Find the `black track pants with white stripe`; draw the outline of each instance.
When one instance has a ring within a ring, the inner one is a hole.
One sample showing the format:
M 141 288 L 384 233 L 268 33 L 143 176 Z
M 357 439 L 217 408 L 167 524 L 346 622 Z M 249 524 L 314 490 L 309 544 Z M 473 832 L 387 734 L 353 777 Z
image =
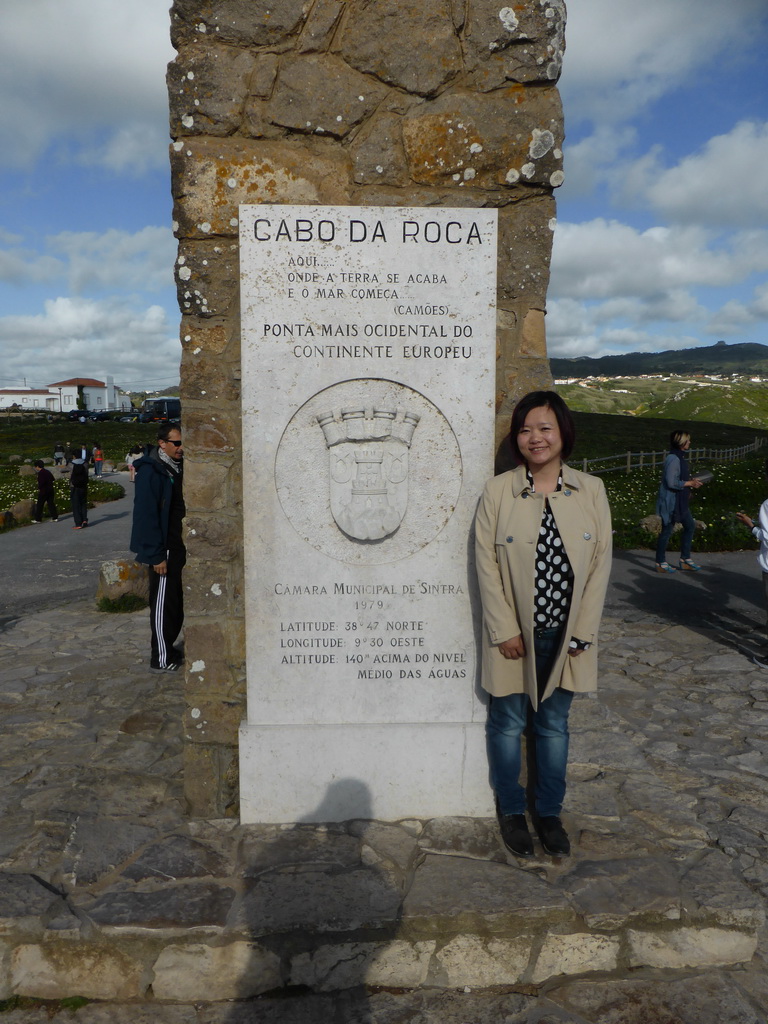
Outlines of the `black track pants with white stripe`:
M 184 554 L 170 551 L 167 557 L 167 572 L 164 576 L 156 573 L 153 567 L 149 567 L 150 614 L 151 630 L 151 666 L 163 668 L 172 662 L 178 660 L 178 653 L 173 646 L 182 628 L 184 615 L 183 606 L 182 572 L 185 561 Z

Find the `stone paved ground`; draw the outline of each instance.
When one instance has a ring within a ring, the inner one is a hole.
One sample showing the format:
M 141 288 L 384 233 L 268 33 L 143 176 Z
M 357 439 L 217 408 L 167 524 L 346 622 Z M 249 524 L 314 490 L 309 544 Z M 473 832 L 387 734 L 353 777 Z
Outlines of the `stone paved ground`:
M 764 1024 L 768 1018 L 765 911 L 768 888 L 768 674 L 748 659 L 759 643 L 742 619 L 738 632 L 666 622 L 648 613 L 606 619 L 599 699 L 581 698 L 574 704 L 571 774 L 566 821 L 574 841 L 574 856 L 558 863 L 542 854 L 525 863 L 504 854 L 492 821 L 466 819 L 348 824 L 344 826 L 241 827 L 234 821 L 185 821 L 180 778 L 182 679 L 146 672 L 147 613 L 107 617 L 78 601 L 21 618 L 0 633 L 0 998 L 18 994 L 54 999 L 76 993 L 109 1002 L 57 1013 L 56 1020 L 209 1024 L 344 1022 L 474 1024 Z M 10 1024 L 48 1021 L 50 1010 L 28 1006 L 1 1015 Z

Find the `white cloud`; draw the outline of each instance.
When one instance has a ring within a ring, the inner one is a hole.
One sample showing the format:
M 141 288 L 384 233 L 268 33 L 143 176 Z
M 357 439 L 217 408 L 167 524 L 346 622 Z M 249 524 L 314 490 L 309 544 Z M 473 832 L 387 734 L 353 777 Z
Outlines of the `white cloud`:
M 688 322 L 700 322 L 706 319 L 708 311 L 691 293 L 683 289 L 670 289 L 669 291 L 651 296 L 642 300 L 634 297 L 624 297 L 612 299 L 597 305 L 592 313 L 595 324 L 609 324 L 615 321 L 628 321 L 638 324 L 649 324 L 662 321 L 677 323 Z
M 628 121 L 669 90 L 689 80 L 703 69 L 710 73 L 723 73 L 722 66 L 715 67 L 715 57 L 722 59 L 732 47 L 745 45 L 760 28 L 758 20 L 766 14 L 764 0 L 731 0 L 726 9 L 721 0 L 616 0 L 585 0 L 570 5 L 566 32 L 567 48 L 561 84 L 567 114 L 574 121 L 585 119 L 600 124 Z
M 604 322 L 604 312 L 602 304 L 589 307 L 581 303 L 566 299 L 554 301 L 548 304 L 547 325 L 547 348 L 550 356 L 566 357 L 595 356 L 640 351 L 647 352 L 694 347 L 709 343 L 699 337 L 685 333 L 678 334 L 663 330 L 654 330 L 633 324 L 629 326 Z
M 0 249 L 0 281 L 15 285 L 65 282 L 76 295 L 96 290 L 148 291 L 155 292 L 173 288 L 173 267 L 176 251 L 176 245 L 170 228 L 148 226 L 134 233 L 113 229 L 103 232 L 63 232 L 46 238 L 44 253 L 28 247 L 21 236 L 5 234 L 6 245 Z
M 768 282 L 764 282 L 754 289 L 752 301 L 747 303 L 743 303 L 736 300 L 729 301 L 713 315 L 706 328 L 707 333 L 713 335 L 732 335 L 754 324 L 768 322 Z
M 137 177 L 160 166 L 164 168 L 167 163 L 169 134 L 165 118 L 162 123 L 137 121 L 122 125 L 102 140 L 85 144 L 73 156 L 73 161 L 81 165 L 101 167 L 118 173 L 127 172 Z
M 164 310 L 158 305 L 141 308 L 115 297 L 100 301 L 79 298 L 59 297 L 46 302 L 42 313 L 32 316 L 11 316 L 0 318 L 0 379 L 7 381 L 27 377 L 30 383 L 46 384 L 53 380 L 73 376 L 89 376 L 97 372 L 109 372 L 121 385 L 148 383 L 162 381 L 172 383 L 178 380 L 180 344 L 170 327 Z M 28 378 L 35 373 L 35 382 Z
M 52 142 L 75 139 L 91 143 L 105 133 L 119 141 L 104 145 L 105 165 L 122 170 L 161 165 L 167 160 L 167 100 L 164 80 L 165 66 L 174 55 L 170 43 L 168 5 L 154 0 L 97 0 L 15 0 L 5 5 L 0 47 L 0 89 L 4 98 L 0 113 L 0 134 L 14 143 L 4 147 L 0 159 L 5 165 L 28 167 Z M 132 146 L 119 143 L 128 136 L 134 141 Z
M 173 286 L 173 266 L 176 250 L 176 245 L 170 228 L 147 227 L 133 233 L 113 229 L 101 234 L 89 232 L 63 232 L 47 239 L 51 251 L 67 260 L 69 285 L 72 291 L 79 294 L 94 289 L 110 289 L 158 291 Z
M 54 257 L 15 245 L 8 248 L 0 249 L 0 281 L 17 286 L 35 283 L 49 283 L 61 277 L 64 270 L 64 264 Z
M 753 231 L 721 240 L 703 228 L 692 226 L 655 227 L 642 231 L 623 223 L 599 218 L 582 224 L 558 223 L 553 246 L 550 294 L 557 298 L 567 296 L 584 300 L 594 300 L 629 296 L 647 301 L 690 286 L 723 287 L 744 281 L 751 273 L 768 270 L 768 231 Z
M 686 157 L 675 166 L 665 170 L 659 169 L 658 160 L 644 163 L 644 175 L 646 179 L 645 198 L 658 213 L 675 222 L 736 227 L 768 222 L 768 191 L 765 184 L 768 165 L 768 123 L 740 122 L 728 134 L 716 136 L 708 141 L 701 151 Z
M 610 179 L 615 174 L 614 167 L 635 142 L 637 134 L 633 128 L 610 125 L 600 125 L 590 136 L 566 147 L 564 164 L 565 174 L 565 184 L 558 194 L 560 203 L 565 196 L 571 199 L 590 194 L 601 181 Z
M 768 231 L 753 230 L 722 236 L 701 227 L 676 225 L 639 230 L 621 222 L 598 219 L 581 224 L 558 223 L 554 241 L 547 324 L 548 348 L 551 355 L 594 355 L 608 352 L 686 347 L 703 343 L 701 336 L 733 337 L 745 328 L 768 322 L 768 283 L 757 286 L 752 302 L 743 303 L 727 298 L 729 288 L 746 286 L 758 274 L 768 270 Z M 699 338 L 689 336 L 692 326 L 702 333 Z

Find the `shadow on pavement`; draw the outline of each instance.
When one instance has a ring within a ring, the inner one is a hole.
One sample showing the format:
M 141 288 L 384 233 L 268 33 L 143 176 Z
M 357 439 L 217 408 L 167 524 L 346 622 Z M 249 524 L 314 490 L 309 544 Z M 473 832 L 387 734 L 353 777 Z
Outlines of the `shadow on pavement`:
M 348 777 L 331 783 L 321 803 L 301 821 L 291 826 L 256 826 L 241 848 L 241 869 L 247 889 L 239 923 L 252 946 L 241 976 L 239 997 L 227 1019 L 227 1024 L 353 1024 L 374 1024 L 368 985 L 372 979 L 387 974 L 391 945 L 400 928 L 405 879 L 390 858 L 376 851 L 388 829 L 372 820 L 372 800 L 366 783 Z M 290 978 L 274 977 L 274 989 L 253 999 L 275 953 L 292 966 Z M 341 807 L 352 809 L 357 817 L 345 822 L 334 823 Z
M 703 568 L 697 573 L 679 571 L 672 575 L 660 574 L 654 571 L 653 553 L 644 551 L 617 551 L 614 555 L 614 564 L 606 608 L 607 613 L 615 612 L 627 620 L 654 619 L 667 625 L 679 624 L 711 639 L 713 634 L 724 644 L 748 656 L 759 653 L 766 642 L 765 615 L 761 578 L 752 552 L 734 554 L 730 553 L 704 554 L 699 560 Z M 751 573 L 745 570 L 754 565 Z

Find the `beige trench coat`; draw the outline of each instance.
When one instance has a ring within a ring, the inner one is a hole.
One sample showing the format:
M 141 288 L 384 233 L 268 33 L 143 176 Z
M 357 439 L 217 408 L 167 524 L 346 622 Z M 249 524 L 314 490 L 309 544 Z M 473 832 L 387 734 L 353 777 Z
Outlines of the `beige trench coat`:
M 482 686 L 495 697 L 526 691 L 535 709 L 538 704 L 533 641 L 535 559 L 537 542 L 543 513 L 544 495 L 529 491 L 524 465 L 494 478 L 487 483 L 475 518 L 476 564 L 483 610 Z M 571 604 L 563 642 L 542 699 L 546 699 L 557 686 L 576 692 L 589 692 L 597 689 L 597 634 L 611 567 L 612 534 L 610 512 L 602 480 L 562 465 L 563 488 L 549 495 L 550 505 L 574 574 Z M 520 634 L 523 638 L 527 656 L 517 660 L 505 659 L 497 645 Z M 590 648 L 576 657 L 569 657 L 566 650 L 571 636 L 592 643 Z

